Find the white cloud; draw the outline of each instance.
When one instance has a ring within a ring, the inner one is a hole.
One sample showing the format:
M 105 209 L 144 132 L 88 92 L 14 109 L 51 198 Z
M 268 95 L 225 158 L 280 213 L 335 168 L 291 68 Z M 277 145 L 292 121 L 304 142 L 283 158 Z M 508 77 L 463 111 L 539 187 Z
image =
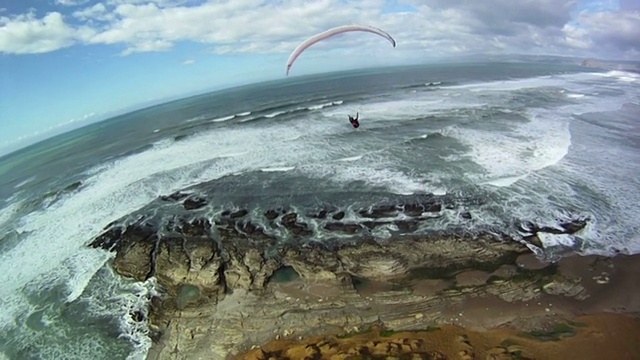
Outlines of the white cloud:
M 457 53 L 498 53 L 505 52 L 582 54 L 588 52 L 597 52 L 607 47 L 607 54 L 634 54 L 640 51 L 637 36 L 640 30 L 637 12 L 623 10 L 580 14 L 579 25 L 572 21 L 572 14 L 578 0 L 491 0 L 477 1 L 455 0 L 404 0 L 405 4 L 414 6 L 416 12 L 383 13 L 385 0 L 243 0 L 221 1 L 165 0 L 107 0 L 74 12 L 72 19 L 81 23 L 64 23 L 62 17 L 37 19 L 30 17 L 28 26 L 23 24 L 26 20 L 17 18 L 0 21 L 0 51 L 18 53 L 34 48 L 41 52 L 55 50 L 78 41 L 87 44 L 102 44 L 123 46 L 122 54 L 170 50 L 176 43 L 187 41 L 208 44 L 216 54 L 247 53 L 278 53 L 291 51 L 305 37 L 333 26 L 348 23 L 365 23 L 384 28 L 396 38 L 399 47 L 393 52 L 384 51 L 381 56 L 395 56 L 399 53 L 416 57 Z M 346 35 L 332 40 L 332 47 L 359 47 L 359 51 L 378 51 L 379 39 L 369 36 Z M 29 36 L 9 38 L 6 34 L 8 28 L 17 24 L 27 27 Z M 44 46 L 38 39 L 48 39 L 48 46 Z
M 635 11 L 625 12 L 580 13 L 579 21 L 588 31 L 587 37 L 592 41 L 594 45 L 608 50 L 631 51 L 640 51 L 640 12 Z
M 89 2 L 89 0 L 56 0 L 55 3 L 59 5 L 68 6 L 76 6 L 83 5 Z
M 112 19 L 105 5 L 101 3 L 94 4 L 95 5 L 73 12 L 73 16 L 81 20 L 98 20 L 103 21 L 107 20 Z
M 585 29 L 572 25 L 568 24 L 564 26 L 563 31 L 565 35 L 565 40 L 568 46 L 575 48 L 586 49 L 592 46 L 593 42 L 589 38 L 588 33 Z
M 62 48 L 70 46 L 74 43 L 74 35 L 75 31 L 63 21 L 61 13 L 53 12 L 48 14 L 41 19 L 36 19 L 32 13 L 22 15 L 12 18 L 0 17 L 0 52 L 19 54 L 42 53 L 53 51 Z
M 195 63 L 195 60 L 191 59 L 187 59 L 182 62 L 182 65 L 191 65 Z

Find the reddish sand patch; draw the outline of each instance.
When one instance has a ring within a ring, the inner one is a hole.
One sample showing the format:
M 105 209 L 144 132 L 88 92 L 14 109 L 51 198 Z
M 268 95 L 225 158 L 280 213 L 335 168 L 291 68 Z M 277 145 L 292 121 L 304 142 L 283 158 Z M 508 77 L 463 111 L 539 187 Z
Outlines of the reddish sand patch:
M 526 333 L 507 327 L 502 327 L 485 331 L 476 331 L 453 325 L 444 325 L 438 328 L 423 331 L 403 332 L 392 332 L 376 327 L 365 333 L 340 336 L 318 336 L 301 341 L 287 340 L 278 340 L 239 355 L 235 358 L 246 360 L 289 359 L 336 359 L 362 358 L 451 359 L 597 359 L 640 359 L 640 321 L 636 318 L 618 314 L 599 314 L 579 317 L 570 322 L 550 322 L 547 329 L 543 328 L 536 333 Z

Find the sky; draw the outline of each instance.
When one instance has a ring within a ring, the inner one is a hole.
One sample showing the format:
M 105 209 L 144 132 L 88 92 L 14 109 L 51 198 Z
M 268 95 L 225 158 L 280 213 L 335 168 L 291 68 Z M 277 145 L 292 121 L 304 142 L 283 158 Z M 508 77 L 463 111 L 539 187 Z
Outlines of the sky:
M 382 38 L 363 33 L 345 34 L 309 48 L 294 64 L 290 76 L 363 67 L 422 63 L 471 54 L 514 54 L 558 55 L 627 60 L 640 60 L 640 0 L 262 0 L 3 0 L 0 5 L 0 155 L 60 131 L 98 120 L 129 109 L 229 86 L 285 77 L 286 60 L 297 44 L 310 36 L 334 26 L 356 23 L 374 26 L 389 32 L 399 44 L 394 49 Z

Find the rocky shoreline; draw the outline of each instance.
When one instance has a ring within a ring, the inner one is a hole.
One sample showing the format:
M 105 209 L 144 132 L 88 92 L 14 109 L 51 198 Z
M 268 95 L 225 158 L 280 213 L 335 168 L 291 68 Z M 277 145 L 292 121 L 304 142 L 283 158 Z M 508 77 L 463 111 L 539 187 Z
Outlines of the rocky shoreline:
M 506 324 L 533 331 L 579 314 L 612 311 L 631 313 L 639 311 L 640 297 L 634 292 L 624 292 L 622 286 L 634 287 L 631 282 L 640 269 L 640 262 L 636 256 L 618 256 L 613 258 L 571 256 L 554 263 L 541 262 L 530 250 L 540 233 L 575 233 L 586 225 L 587 220 L 573 220 L 552 228 L 527 223 L 520 227 L 528 233 L 529 244 L 493 234 L 411 234 L 411 226 L 444 205 L 435 198 L 430 202 L 379 206 L 361 210 L 361 216 L 370 217 L 373 227 L 402 211 L 404 220 L 393 220 L 400 232 L 392 238 L 378 239 L 361 235 L 360 230 L 368 225 L 343 222 L 338 209 L 320 209 L 315 216 L 332 218 L 332 224 L 324 230 L 353 234 L 351 241 L 313 241 L 313 233 L 295 212 L 279 209 L 265 211 L 266 223 L 285 228 L 297 237 L 297 241 L 281 243 L 264 229 L 244 219 L 250 211 L 243 209 L 224 210 L 216 219 L 204 217 L 178 218 L 159 227 L 141 218 L 125 226 L 113 224 L 90 245 L 117 252 L 112 266 L 121 275 L 142 281 L 151 277 L 157 279 L 162 295 L 151 299 L 149 312 L 130 314 L 135 321 L 148 322 L 154 342 L 148 359 L 226 359 L 278 338 L 303 340 L 311 336 L 359 331 L 376 323 L 394 331 L 419 330 L 444 323 L 486 329 Z M 196 209 L 207 202 L 174 193 L 163 201 L 181 201 L 186 210 Z

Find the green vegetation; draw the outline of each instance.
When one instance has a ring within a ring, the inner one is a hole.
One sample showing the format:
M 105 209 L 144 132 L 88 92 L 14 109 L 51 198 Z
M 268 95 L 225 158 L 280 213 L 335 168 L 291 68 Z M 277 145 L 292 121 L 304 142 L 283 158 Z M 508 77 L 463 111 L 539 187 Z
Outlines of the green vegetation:
M 574 327 L 587 327 L 588 325 L 586 323 L 573 321 L 568 321 L 568 324 Z
M 401 331 L 387 330 L 383 330 L 378 334 L 383 337 L 387 337 L 392 336 L 398 333 L 403 332 Z
M 541 330 L 537 330 L 523 333 L 522 336 L 542 341 L 557 341 L 562 339 L 562 338 L 575 336 L 576 332 L 574 328 L 570 325 L 566 323 L 558 323 L 553 326 L 552 330 L 548 331 Z
M 428 327 L 424 329 L 414 330 L 401 331 L 389 330 L 382 330 L 378 333 L 382 337 L 387 337 L 392 336 L 399 333 L 413 333 L 426 332 L 430 332 L 440 330 L 440 328 L 435 326 L 428 326 Z
M 356 331 L 338 335 L 336 337 L 340 339 L 345 339 L 353 337 L 359 335 L 370 333 L 372 332 L 372 328 L 370 327 L 368 327 L 360 331 Z
M 500 346 L 507 348 L 510 346 L 516 345 L 520 345 L 518 342 L 513 339 L 509 338 L 506 339 L 500 343 Z

